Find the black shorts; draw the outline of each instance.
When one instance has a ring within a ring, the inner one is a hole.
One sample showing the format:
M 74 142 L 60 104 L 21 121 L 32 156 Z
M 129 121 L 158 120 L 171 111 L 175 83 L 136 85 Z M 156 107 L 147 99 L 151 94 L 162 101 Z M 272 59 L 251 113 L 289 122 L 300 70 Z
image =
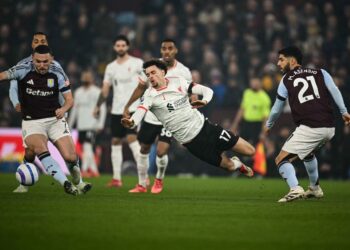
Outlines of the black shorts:
M 153 144 L 158 136 L 158 140 L 166 143 L 171 144 L 172 135 L 171 132 L 167 131 L 162 125 L 156 125 L 145 122 L 143 122 L 141 126 L 140 130 L 138 134 L 138 141 L 141 143 L 149 145 Z
M 219 167 L 222 159 L 221 154 L 225 151 L 231 149 L 237 142 L 240 137 L 233 134 L 233 133 L 224 129 L 220 126 L 215 124 L 215 125 L 206 120 L 203 127 L 198 135 L 189 143 L 183 144 L 191 153 L 200 159 L 215 166 Z
M 134 129 L 128 129 L 124 127 L 121 123 L 121 119 L 124 117 L 121 115 L 116 115 L 112 114 L 111 117 L 111 134 L 112 138 L 123 138 L 128 134 L 137 134 L 136 128 Z
M 80 144 L 83 144 L 84 142 L 88 142 L 92 144 L 94 144 L 95 140 L 96 133 L 94 132 L 96 131 L 79 131 L 78 134 L 78 140 Z

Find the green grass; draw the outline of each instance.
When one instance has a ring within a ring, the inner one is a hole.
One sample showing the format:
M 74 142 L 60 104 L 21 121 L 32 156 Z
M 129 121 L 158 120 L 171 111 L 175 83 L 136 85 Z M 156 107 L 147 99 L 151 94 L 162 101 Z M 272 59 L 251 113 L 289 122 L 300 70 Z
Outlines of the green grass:
M 26 194 L 13 194 L 12 191 L 17 185 L 14 175 L 0 174 L 0 249 L 119 249 L 260 249 L 350 249 L 350 182 L 322 181 L 322 187 L 326 196 L 321 200 L 301 200 L 286 204 L 279 204 L 275 201 L 287 192 L 287 187 L 283 180 L 261 180 L 241 178 L 204 178 L 182 179 L 171 177 L 166 177 L 165 190 L 160 195 L 144 194 L 130 194 L 126 192 L 136 184 L 136 177 L 125 177 L 123 189 L 109 189 L 104 186 L 110 177 L 106 176 L 91 180 L 94 185 L 93 190 L 86 195 L 75 197 L 65 194 L 62 187 L 57 184 L 52 185 L 52 178 L 42 175 L 39 182 Z M 307 187 L 307 181 L 303 180 L 302 185 Z

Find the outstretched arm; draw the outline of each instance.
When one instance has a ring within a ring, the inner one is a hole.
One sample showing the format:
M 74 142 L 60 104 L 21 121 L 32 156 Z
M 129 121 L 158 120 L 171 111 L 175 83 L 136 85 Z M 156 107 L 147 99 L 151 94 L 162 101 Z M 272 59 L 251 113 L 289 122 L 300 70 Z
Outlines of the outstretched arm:
M 130 117 L 129 111 L 129 107 L 138 99 L 143 95 L 147 88 L 147 85 L 140 82 L 139 82 L 138 86 L 135 89 L 132 95 L 127 103 L 124 108 L 123 117 Z
M 321 71 L 324 77 L 325 83 L 325 84 L 331 95 L 337 106 L 338 106 L 339 110 L 342 115 L 344 121 L 346 126 L 350 125 L 350 115 L 347 110 L 346 106 L 345 106 L 343 98 L 341 93 L 328 72 L 322 69 L 321 70 Z
M 18 81 L 16 80 L 11 80 L 10 85 L 9 93 L 9 97 L 11 102 L 15 108 L 17 112 L 21 112 L 21 107 L 18 96 Z
M 191 101 L 191 105 L 194 107 L 192 108 L 200 108 L 206 105 L 206 104 L 210 102 L 213 96 L 213 90 L 208 87 L 199 84 L 193 83 L 192 82 L 189 86 L 188 90 L 189 94 L 192 94 L 199 95 L 203 96 L 202 100 L 196 100 L 192 102 Z

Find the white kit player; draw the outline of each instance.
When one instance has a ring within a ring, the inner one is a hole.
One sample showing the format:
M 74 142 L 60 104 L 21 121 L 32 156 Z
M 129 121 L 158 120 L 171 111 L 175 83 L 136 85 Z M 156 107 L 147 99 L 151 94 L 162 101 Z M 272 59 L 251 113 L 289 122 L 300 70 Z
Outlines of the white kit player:
M 95 159 L 93 147 L 95 140 L 96 132 L 100 130 L 104 127 L 104 123 L 106 116 L 106 106 L 104 103 L 101 107 L 101 114 L 97 120 L 93 115 L 94 109 L 101 92 L 100 88 L 94 85 L 94 77 L 91 71 L 88 70 L 81 73 L 81 82 L 82 86 L 77 89 L 74 94 L 74 99 L 75 101 L 69 117 L 68 123 L 71 129 L 76 122 L 76 127 L 79 133 L 78 138 L 79 142 L 82 146 L 83 150 L 82 157 L 81 173 L 83 177 L 98 177 L 99 173 Z
M 151 60 L 144 63 L 143 67 L 150 83 L 151 87 L 146 90 L 142 103 L 138 108 L 131 118 L 123 118 L 122 122 L 125 127 L 132 128 L 138 125 L 149 110 L 157 117 L 168 131 L 170 131 L 175 139 L 184 146 L 194 155 L 200 159 L 215 166 L 223 168 L 229 171 L 239 171 L 249 177 L 253 176 L 252 169 L 244 165 L 237 157 L 229 158 L 224 154 L 224 151 L 231 150 L 246 155 L 252 156 L 255 152 L 255 148 L 243 139 L 217 125 L 211 123 L 196 109 L 206 105 L 212 98 L 213 92 L 210 88 L 194 83 L 188 84 L 184 78 L 180 77 L 165 77 L 167 70 L 165 63 L 159 60 Z M 202 100 L 197 100 L 190 103 L 188 96 L 193 94 L 204 96 Z
M 147 112 L 138 134 L 138 141 L 140 142 L 141 146 L 140 158 L 138 167 L 139 181 L 135 188 L 131 189 L 129 192 L 134 193 L 147 192 L 146 183 L 147 177 L 147 173 L 149 166 L 149 155 L 151 147 L 158 137 L 156 162 L 157 170 L 156 176 L 151 192 L 155 194 L 162 192 L 163 188 L 163 181 L 168 163 L 168 151 L 170 147 L 172 136 L 170 132 L 165 129 L 160 121 L 155 116 L 152 112 Z M 166 39 L 162 41 L 160 51 L 162 58 L 161 60 L 167 65 L 167 77 L 174 76 L 180 76 L 186 79 L 189 85 L 192 81 L 192 78 L 190 70 L 180 62 L 175 59 L 178 50 L 177 50 L 175 41 L 171 39 Z M 141 97 L 148 87 L 149 87 L 146 79 L 140 79 L 139 85 L 125 108 L 125 117 L 128 117 L 128 110 L 130 105 L 136 100 Z
M 142 60 L 128 54 L 129 45 L 129 41 L 125 35 L 120 35 L 115 39 L 114 48 L 117 54 L 117 58 L 106 66 L 102 90 L 94 112 L 95 117 L 97 117 L 99 113 L 101 104 L 105 102 L 109 93 L 110 87 L 113 87 L 113 100 L 111 114 L 111 125 L 112 143 L 111 155 L 113 170 L 113 179 L 108 184 L 109 187 L 122 187 L 121 173 L 123 160 L 122 153 L 122 139 L 126 137 L 128 143 L 134 157 L 135 161 L 138 161 L 138 157 L 140 150 L 140 146 L 137 140 L 137 134 L 136 129 L 127 129 L 121 125 L 121 121 L 124 108 L 127 102 L 131 96 L 138 83 L 140 77 L 142 73 Z M 137 102 L 130 106 L 130 111 L 134 112 L 139 103 Z

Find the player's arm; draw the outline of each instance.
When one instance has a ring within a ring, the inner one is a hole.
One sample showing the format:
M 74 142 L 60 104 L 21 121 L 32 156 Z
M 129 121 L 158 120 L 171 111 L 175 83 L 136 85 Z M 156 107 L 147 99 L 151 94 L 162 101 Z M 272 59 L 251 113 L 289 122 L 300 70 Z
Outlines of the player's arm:
M 63 118 L 66 112 L 74 105 L 74 101 L 73 96 L 71 91 L 66 91 L 63 93 L 62 94 L 65 101 L 63 106 L 55 111 L 56 115 L 56 118 L 59 119 Z
M 147 86 L 145 82 L 141 81 L 140 80 L 137 86 L 131 96 L 124 108 L 123 117 L 130 117 L 129 110 L 130 106 L 138 99 L 144 94 L 147 88 Z
M 95 110 L 94 108 L 93 114 L 95 118 L 98 118 L 100 114 L 100 108 L 103 103 L 105 103 L 109 94 L 110 89 L 111 85 L 109 81 L 103 81 L 102 89 L 97 102 L 96 105 Z
M 283 82 L 283 77 L 279 84 L 277 92 L 277 96 L 274 104 L 271 110 L 268 118 L 263 129 L 263 133 L 268 133 L 269 131 L 273 126 L 275 122 L 278 118 L 280 115 L 282 111 L 286 100 L 288 96 L 288 91 L 285 86 Z
M 64 99 L 64 103 L 61 107 L 61 108 L 56 109 L 55 113 L 57 119 L 60 119 L 64 117 L 66 112 L 74 105 L 73 93 L 72 95 L 70 84 L 68 80 L 67 82 L 63 73 L 59 71 L 53 71 L 53 73 L 55 73 L 58 79 L 58 86 L 59 90 L 62 95 Z
M 18 64 L 9 69 L 0 73 L 0 81 L 5 80 L 21 80 L 31 69 L 31 65 L 29 64 Z
M 321 71 L 324 77 L 325 83 L 326 86 L 330 93 L 332 97 L 339 109 L 340 113 L 341 113 L 346 125 L 350 125 L 350 116 L 344 103 L 344 101 L 341 93 L 328 72 L 322 69 L 321 70 Z
M 77 119 L 77 114 L 78 116 L 77 109 L 77 104 L 78 106 L 77 102 L 74 102 L 74 104 L 70 112 L 68 120 L 68 124 L 70 128 L 74 128 L 73 127 Z M 75 92 L 74 97 L 75 101 L 76 100 L 78 99 L 77 92 Z M 64 95 L 63 96 L 64 98 Z M 63 105 L 64 107 L 64 104 Z
M 122 118 L 121 122 L 124 127 L 129 128 L 134 128 L 140 123 L 147 112 L 151 107 L 152 105 L 153 99 L 150 95 L 146 94 L 150 92 L 146 92 L 144 95 L 143 103 L 140 104 L 134 114 L 133 113 L 132 117 L 126 117 Z
M 9 96 L 10 100 L 14 107 L 17 112 L 21 112 L 21 107 L 18 96 L 18 81 L 16 80 L 12 80 L 10 81 Z
M 213 96 L 213 90 L 210 88 L 199 84 L 193 83 L 191 83 L 188 88 L 188 92 L 191 96 L 193 94 L 202 96 L 202 100 L 196 100 L 192 102 L 191 101 L 191 105 L 194 107 L 192 108 L 200 108 L 208 104 L 211 100 Z

